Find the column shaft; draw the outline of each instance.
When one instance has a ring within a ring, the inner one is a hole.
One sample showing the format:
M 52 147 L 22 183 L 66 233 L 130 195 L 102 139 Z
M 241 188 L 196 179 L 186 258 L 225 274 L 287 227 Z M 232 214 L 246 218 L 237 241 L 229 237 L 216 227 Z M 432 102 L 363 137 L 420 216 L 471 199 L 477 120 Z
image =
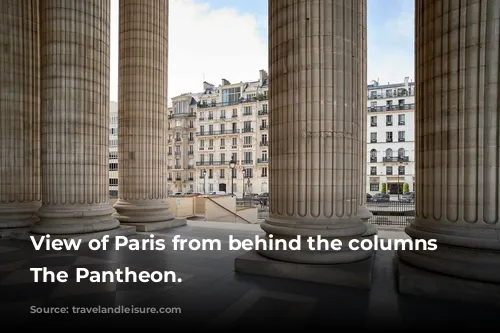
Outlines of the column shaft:
M 363 155 L 365 111 L 364 102 L 366 86 L 364 79 L 366 56 L 366 1 L 298 1 L 274 0 L 269 2 L 270 112 L 270 144 L 272 148 L 270 160 L 270 216 L 262 225 L 263 230 L 275 237 L 315 236 L 320 235 L 324 238 L 342 238 L 346 246 L 349 239 L 361 237 L 367 229 L 360 216 L 361 197 L 364 174 Z M 349 251 L 345 245 L 346 250 L 317 252 L 297 251 L 293 253 L 261 251 L 266 256 L 287 261 L 318 263 L 336 263 L 360 260 L 371 256 L 371 251 Z
M 13 228 L 30 226 L 38 220 L 35 213 L 40 206 L 39 159 L 40 150 L 39 145 L 39 84 L 38 19 L 38 0 L 6 1 L 0 3 L 0 44 L 2 48 L 0 59 L 0 99 L 3 103 L 0 112 L 0 228 Z
M 119 147 L 119 201 L 114 205 L 117 211 L 116 218 L 123 222 L 162 222 L 174 219 L 167 197 L 167 165 L 166 161 L 167 119 L 167 82 L 168 54 L 168 1 L 158 0 L 145 1 L 135 0 L 120 0 L 119 101 L 119 129 L 118 133 Z
M 434 239 L 438 240 L 438 251 L 401 251 L 400 256 L 403 260 L 422 268 L 455 276 L 493 282 L 500 282 L 500 222 L 500 105 L 499 94 L 500 2 L 495 0 L 467 1 L 438 1 L 416 0 L 416 83 L 416 151 L 417 175 L 416 220 L 405 231 L 414 238 Z
M 69 234 L 108 230 L 118 226 L 119 222 L 110 215 L 115 211 L 108 203 L 108 181 L 109 86 L 110 0 L 93 0 L 71 1 L 41 0 L 40 6 L 41 82 L 41 139 L 42 207 L 39 211 L 40 222 L 32 230 L 37 233 Z

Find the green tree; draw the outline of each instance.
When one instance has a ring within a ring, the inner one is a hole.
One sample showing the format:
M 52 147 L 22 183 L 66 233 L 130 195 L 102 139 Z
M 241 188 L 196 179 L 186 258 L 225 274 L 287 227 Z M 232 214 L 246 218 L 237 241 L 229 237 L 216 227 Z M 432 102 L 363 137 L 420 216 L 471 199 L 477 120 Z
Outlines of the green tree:
M 387 192 L 387 185 L 386 183 L 382 183 L 381 189 L 381 193 L 386 194 Z
M 405 194 L 409 192 L 409 185 L 408 183 L 404 183 L 403 186 L 403 193 Z

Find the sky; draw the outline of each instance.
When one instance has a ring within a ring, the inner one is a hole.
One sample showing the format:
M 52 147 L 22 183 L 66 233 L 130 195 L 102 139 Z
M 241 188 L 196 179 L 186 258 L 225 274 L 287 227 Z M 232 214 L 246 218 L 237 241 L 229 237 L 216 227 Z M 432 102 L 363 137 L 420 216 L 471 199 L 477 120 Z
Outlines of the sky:
M 242 81 L 253 81 L 258 79 L 259 69 L 268 69 L 268 54 L 267 41 L 268 37 L 267 8 L 268 0 L 170 0 L 169 15 L 168 99 L 183 93 L 202 91 L 203 80 L 218 85 L 224 77 L 232 83 Z M 367 0 L 368 32 L 368 81 L 377 80 L 382 84 L 400 82 L 407 76 L 414 80 L 414 0 Z M 118 0 L 111 0 L 111 86 L 110 99 L 117 102 L 118 78 L 118 35 L 119 7 Z

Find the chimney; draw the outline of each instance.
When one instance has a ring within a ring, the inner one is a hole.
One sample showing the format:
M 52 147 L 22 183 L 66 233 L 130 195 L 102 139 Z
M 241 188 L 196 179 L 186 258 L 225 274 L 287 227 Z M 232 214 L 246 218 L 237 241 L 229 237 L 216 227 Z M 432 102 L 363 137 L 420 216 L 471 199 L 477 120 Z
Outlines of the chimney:
M 220 85 L 224 86 L 232 84 L 227 80 L 223 78 L 222 80 L 222 84 Z
M 409 77 L 405 77 L 404 82 L 405 86 L 408 86 L 409 81 Z
M 268 75 L 266 71 L 262 69 L 260 70 L 259 71 L 259 81 L 261 85 L 265 82 L 264 81 L 268 78 Z
M 212 90 L 214 89 L 214 85 L 209 83 L 205 81 L 203 83 L 203 91 Z

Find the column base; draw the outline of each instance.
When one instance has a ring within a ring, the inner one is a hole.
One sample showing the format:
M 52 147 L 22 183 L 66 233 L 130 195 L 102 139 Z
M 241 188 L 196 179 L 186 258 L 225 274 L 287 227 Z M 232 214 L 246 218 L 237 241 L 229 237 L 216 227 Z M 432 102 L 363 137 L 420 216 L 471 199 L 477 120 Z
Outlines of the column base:
M 119 227 L 119 221 L 111 216 L 115 210 L 107 203 L 101 203 L 97 204 L 51 205 L 45 205 L 36 213 L 41 220 L 31 228 L 31 232 L 35 234 L 66 235 L 92 233 L 110 230 Z
M 297 251 L 289 250 L 258 250 L 258 254 L 275 260 L 303 264 L 324 264 L 329 265 L 350 263 L 367 259 L 373 255 L 373 250 L 360 250 L 354 251 L 349 248 L 348 243 L 353 239 L 362 240 L 369 227 L 357 216 L 355 217 L 335 220 L 331 219 L 326 219 L 296 220 L 270 217 L 261 223 L 261 227 L 266 233 L 266 238 L 275 240 L 280 239 L 288 240 L 293 239 L 300 235 L 302 240 L 301 249 Z M 340 250 L 323 249 L 314 251 L 310 250 L 307 240 L 310 237 L 316 240 L 318 236 L 330 243 L 334 239 L 340 240 L 342 243 Z M 369 233 L 374 232 L 371 228 Z
M 120 225 L 125 226 L 131 226 L 135 227 L 138 232 L 148 232 L 166 229 L 182 226 L 186 226 L 187 224 L 187 220 L 185 219 L 179 219 L 175 218 L 172 220 L 160 222 L 140 223 L 123 223 Z
M 80 240 L 84 243 L 88 242 L 92 239 L 102 239 L 106 234 L 111 240 L 118 236 L 127 236 L 132 235 L 136 233 L 135 227 L 129 226 L 120 226 L 114 229 L 106 231 L 89 233 L 83 234 L 59 234 L 57 235 L 51 234 L 51 239 L 71 239 Z M 25 241 L 31 241 L 31 236 L 33 236 L 37 242 L 40 238 L 45 235 L 36 234 L 27 230 L 25 231 L 15 231 L 11 233 L 10 238 L 13 239 Z
M 22 202 L 4 203 L 0 203 L 0 230 L 3 229 L 20 228 L 29 227 L 39 221 L 39 218 L 35 215 L 41 206 L 41 202 L 34 202 Z
M 303 281 L 350 287 L 369 290 L 371 288 L 372 274 L 375 258 L 375 254 L 364 260 L 352 263 L 331 265 L 300 264 L 270 259 L 259 254 L 254 250 L 246 253 L 240 256 L 235 259 L 235 271 L 239 273 L 257 275 L 278 278 L 283 278 Z
M 403 261 L 398 253 L 395 258 L 396 264 L 396 276 L 399 293 L 404 294 L 434 298 L 485 304 L 496 306 L 500 306 L 500 283 L 490 283 L 464 279 L 447 275 L 445 275 L 418 268 Z
M 116 209 L 116 213 L 112 216 L 122 223 L 132 223 L 137 224 L 165 222 L 173 220 L 174 216 L 170 209 L 170 204 L 168 199 L 149 200 L 131 200 L 119 199 L 113 207 Z

